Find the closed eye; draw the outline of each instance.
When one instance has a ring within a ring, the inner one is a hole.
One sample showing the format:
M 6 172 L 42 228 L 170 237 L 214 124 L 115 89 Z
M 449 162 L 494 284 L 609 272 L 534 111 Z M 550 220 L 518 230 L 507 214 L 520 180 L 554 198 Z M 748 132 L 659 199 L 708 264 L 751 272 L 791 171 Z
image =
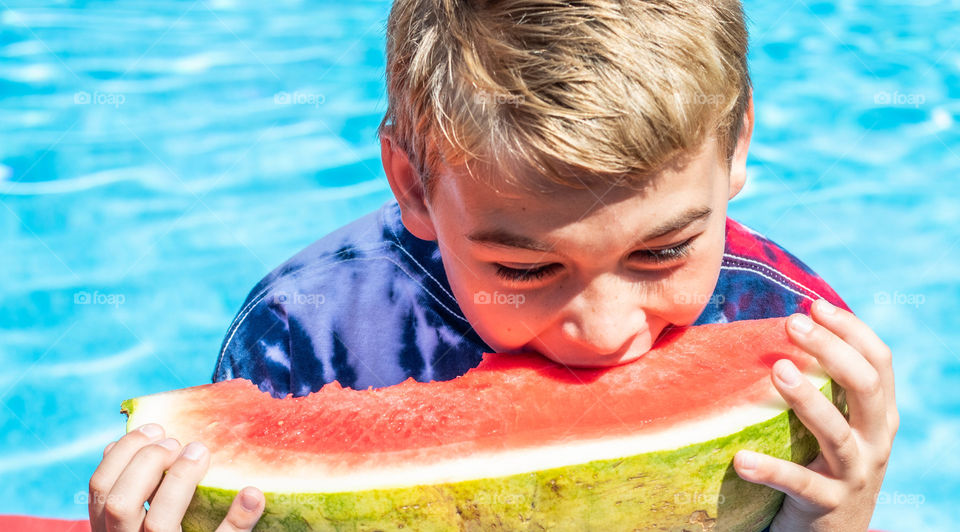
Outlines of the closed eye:
M 551 275 L 557 273 L 562 266 L 556 263 L 552 263 L 533 268 L 525 269 L 520 269 L 507 267 L 500 264 L 496 264 L 496 275 L 502 279 L 513 282 L 529 282 L 539 280 Z
M 693 238 L 671 247 L 658 249 L 649 249 L 634 252 L 631 257 L 635 256 L 642 261 L 657 264 L 667 263 L 677 261 L 683 258 L 689 254 Z
M 555 263 L 529 268 L 513 268 L 495 263 L 496 275 L 505 281 L 520 283 L 537 281 L 557 274 L 564 267 L 560 264 Z M 693 237 L 683 242 L 667 248 L 639 250 L 631 254 L 631 258 L 650 264 L 660 265 L 679 261 L 690 253 Z

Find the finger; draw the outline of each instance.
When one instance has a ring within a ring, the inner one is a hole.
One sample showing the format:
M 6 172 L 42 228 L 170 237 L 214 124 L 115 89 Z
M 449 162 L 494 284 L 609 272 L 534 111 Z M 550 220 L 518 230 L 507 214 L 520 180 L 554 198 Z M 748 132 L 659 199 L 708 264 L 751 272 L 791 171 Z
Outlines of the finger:
M 803 505 L 819 511 L 830 511 L 837 507 L 841 499 L 838 482 L 798 464 L 759 453 L 743 450 L 735 454 L 734 467 L 740 477 L 750 482 L 758 483 L 783 492 Z
M 262 514 L 265 506 L 264 496 L 260 490 L 254 487 L 245 487 L 235 497 L 226 517 L 215 532 L 250 532 L 258 521 Z
M 150 509 L 147 513 L 144 523 L 145 529 L 158 532 L 163 531 L 177 532 L 180 528 L 180 524 L 197 486 L 209 467 L 209 453 L 206 447 L 198 442 L 192 442 L 186 446 L 168 470 L 150 503 Z
M 162 439 L 164 435 L 164 429 L 158 424 L 148 424 L 129 432 L 113 444 L 109 445 L 105 450 L 103 459 L 92 475 L 89 484 L 88 510 L 91 524 L 95 530 L 104 528 L 104 507 L 108 496 L 118 478 L 135 454 L 145 446 Z
M 833 332 L 840 338 L 863 355 L 874 368 L 878 371 L 884 391 L 888 410 L 888 427 L 895 431 L 899 424 L 899 417 L 897 413 L 895 395 L 895 382 L 892 361 L 892 354 L 890 348 L 883 342 L 871 328 L 851 312 L 835 307 L 823 298 L 813 303 L 812 312 L 813 319 Z
M 103 457 L 107 457 L 106 456 L 114 446 L 115 446 L 116 442 L 110 442 L 105 448 L 103 452 Z
M 807 315 L 795 314 L 789 318 L 787 329 L 792 341 L 816 358 L 830 377 L 846 390 L 846 400 L 849 407 L 850 426 L 862 434 L 867 441 L 872 443 L 889 442 L 889 431 L 887 425 L 886 403 L 878 372 L 860 353 L 823 326 L 815 323 Z
M 142 526 L 145 513 L 144 504 L 160 482 L 164 472 L 175 460 L 180 446 L 177 441 L 169 438 L 153 444 L 145 446 L 136 453 L 125 468 L 108 494 L 104 509 L 104 521 L 108 531 L 139 531 Z
M 860 451 L 857 441 L 848 422 L 832 402 L 828 399 L 798 371 L 795 365 L 788 359 L 780 359 L 773 366 L 774 384 L 802 423 L 806 426 L 818 441 L 825 459 L 830 467 L 830 471 L 837 477 L 846 477 L 850 470 L 858 464 Z

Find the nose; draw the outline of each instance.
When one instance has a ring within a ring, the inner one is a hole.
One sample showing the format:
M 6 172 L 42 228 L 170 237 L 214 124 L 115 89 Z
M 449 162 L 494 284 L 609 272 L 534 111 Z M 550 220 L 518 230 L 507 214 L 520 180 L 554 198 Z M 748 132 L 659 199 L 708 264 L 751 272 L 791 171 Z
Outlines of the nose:
M 622 280 L 610 276 L 604 279 L 598 278 L 572 300 L 564 317 L 561 328 L 564 339 L 593 354 L 600 355 L 610 355 L 628 347 L 633 338 L 648 327 L 646 315 L 642 308 L 641 296 L 634 287 Z

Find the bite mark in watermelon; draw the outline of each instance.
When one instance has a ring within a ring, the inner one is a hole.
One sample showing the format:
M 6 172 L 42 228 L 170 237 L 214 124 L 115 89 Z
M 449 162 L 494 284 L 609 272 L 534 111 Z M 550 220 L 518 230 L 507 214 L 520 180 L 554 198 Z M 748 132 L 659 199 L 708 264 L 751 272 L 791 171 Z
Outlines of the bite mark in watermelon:
M 480 365 L 454 380 L 419 383 L 412 379 L 381 389 L 353 390 L 333 382 L 306 397 L 275 399 L 246 380 L 238 379 L 125 400 L 128 430 L 150 422 L 164 425 L 168 435 L 182 442 L 202 441 L 212 450 L 211 465 L 194 496 L 182 527 L 186 531 L 215 529 L 239 489 L 252 484 L 265 492 L 267 505 L 258 530 L 675 530 L 704 529 L 756 531 L 769 523 L 782 501 L 783 493 L 741 480 L 731 465 L 734 453 L 746 448 L 806 465 L 820 452 L 816 440 L 791 412 L 770 381 L 770 368 L 778 358 L 789 358 L 840 410 L 846 411 L 843 390 L 829 379 L 815 360 L 787 340 L 783 317 L 673 329 L 638 361 L 603 369 L 569 369 L 537 355 L 485 354 Z

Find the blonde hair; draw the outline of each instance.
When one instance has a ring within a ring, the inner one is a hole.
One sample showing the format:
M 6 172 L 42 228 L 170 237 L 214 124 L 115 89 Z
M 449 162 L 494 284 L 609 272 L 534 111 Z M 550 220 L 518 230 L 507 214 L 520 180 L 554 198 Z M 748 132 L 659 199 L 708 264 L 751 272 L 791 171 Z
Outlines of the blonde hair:
M 387 24 L 387 110 L 377 133 L 382 136 L 392 121 L 391 139 L 406 153 L 429 194 L 440 167 L 465 169 L 473 177 L 479 166 L 487 180 L 528 188 L 554 183 L 581 189 L 598 183 L 643 185 L 652 175 L 692 154 L 712 132 L 728 164 L 733 154 L 751 92 L 747 62 L 747 32 L 740 0 L 395 0 Z

